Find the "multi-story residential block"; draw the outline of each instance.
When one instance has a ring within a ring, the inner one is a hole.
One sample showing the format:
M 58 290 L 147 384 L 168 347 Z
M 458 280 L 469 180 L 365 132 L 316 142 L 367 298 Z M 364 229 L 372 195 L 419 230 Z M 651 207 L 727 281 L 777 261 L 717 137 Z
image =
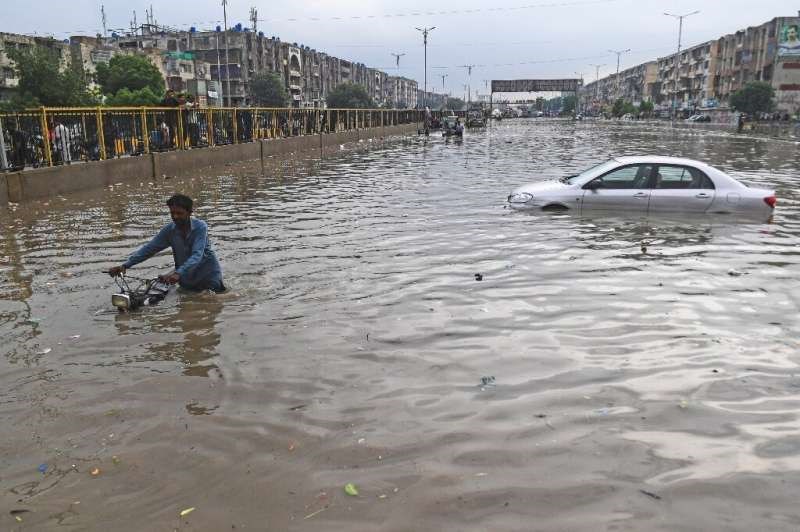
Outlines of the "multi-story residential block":
M 800 112 L 800 39 L 798 35 L 800 28 L 800 11 L 797 17 L 777 17 L 761 25 L 747 28 L 722 37 L 717 41 L 720 52 L 717 64 L 714 88 L 715 97 L 721 101 L 728 101 L 731 95 L 751 81 L 762 81 L 770 83 L 776 91 L 777 110 L 787 112 Z
M 800 113 L 800 11 L 797 17 L 777 17 L 763 24 L 743 29 L 715 40 L 705 42 L 661 58 L 654 62 L 645 63 L 620 72 L 618 85 L 615 74 L 585 85 L 580 95 L 583 108 L 598 108 L 620 98 L 633 102 L 651 100 L 662 110 L 672 109 L 673 104 L 679 112 L 690 112 L 695 110 L 729 105 L 730 96 L 751 81 L 769 82 L 776 92 L 776 107 L 779 112 Z
M 363 64 L 331 56 L 299 44 L 284 42 L 275 37 L 267 37 L 261 32 L 256 33 L 237 25 L 229 31 L 180 31 L 151 24 L 145 24 L 125 35 L 113 34 L 110 38 L 73 36 L 68 44 L 46 39 L 0 33 L 0 99 L 5 94 L 4 90 L 13 91 L 17 84 L 12 63 L 2 52 L 2 46 L 21 46 L 44 45 L 56 48 L 64 58 L 65 65 L 72 63 L 80 66 L 90 87 L 93 83 L 97 64 L 106 63 L 116 54 L 138 54 L 149 58 L 164 76 L 166 88 L 194 95 L 200 104 L 215 105 L 248 106 L 254 104 L 249 84 L 259 74 L 272 73 L 280 76 L 294 107 L 325 107 L 328 93 L 340 83 L 355 83 L 363 86 L 378 106 L 416 106 L 418 99 L 418 84 L 410 79 L 392 76 Z M 431 95 L 431 102 L 437 101 L 436 95 Z
M 714 96 L 714 75 L 718 53 L 718 46 L 716 41 L 709 41 L 683 50 L 678 54 L 674 54 L 658 59 L 658 89 L 655 95 L 655 101 L 661 109 L 671 109 L 674 101 L 675 108 L 679 110 L 692 110 L 714 104 L 712 100 Z
M 0 33 L 0 101 L 9 100 L 16 91 L 19 81 L 17 77 L 13 62 L 6 52 L 8 50 L 24 50 L 36 46 L 51 49 L 59 58 L 63 69 L 72 65 L 72 56 L 69 42 L 58 41 L 52 38 L 36 37 L 7 33 Z

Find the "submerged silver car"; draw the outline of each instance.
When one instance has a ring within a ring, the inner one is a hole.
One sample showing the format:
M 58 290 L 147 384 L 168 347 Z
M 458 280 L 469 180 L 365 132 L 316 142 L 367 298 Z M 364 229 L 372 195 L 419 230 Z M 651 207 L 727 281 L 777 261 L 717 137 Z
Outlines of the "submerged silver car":
M 719 170 L 699 161 L 681 158 L 649 156 L 633 156 L 616 158 L 574 175 L 551 181 L 538 182 L 520 187 L 507 197 L 510 206 L 517 208 L 538 208 L 548 210 L 605 210 L 628 214 L 669 212 L 722 214 L 745 213 L 758 216 L 771 214 L 776 204 L 775 190 L 752 187 L 738 181 Z

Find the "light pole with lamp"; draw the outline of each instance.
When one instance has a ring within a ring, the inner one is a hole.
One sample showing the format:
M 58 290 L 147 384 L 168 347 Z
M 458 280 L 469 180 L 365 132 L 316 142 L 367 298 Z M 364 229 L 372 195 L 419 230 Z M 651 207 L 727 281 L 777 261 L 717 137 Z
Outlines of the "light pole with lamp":
M 471 74 L 472 70 L 476 65 L 460 65 L 461 68 L 466 68 L 468 72 L 467 96 L 467 103 L 469 106 L 469 104 L 471 100 Z
M 595 102 L 596 102 L 598 98 L 599 80 L 599 68 L 605 66 L 605 64 L 592 64 L 589 66 L 592 66 L 596 68 L 595 92 L 595 96 L 594 98 Z
M 578 93 L 576 90 L 576 113 L 580 114 L 580 102 L 581 100 L 579 96 L 578 97 Z M 579 76 L 581 84 L 581 88 L 582 90 L 584 84 L 584 80 L 583 73 L 579 72 L 573 72 L 578 76 Z
M 399 100 L 399 93 L 400 79 L 399 81 L 400 73 L 399 66 L 400 58 L 407 54 L 403 53 L 390 53 L 396 60 L 396 64 L 397 78 L 395 82 L 395 107 L 397 107 Z
M 617 65 L 615 83 L 615 99 L 620 97 L 619 94 L 619 74 L 620 60 L 620 56 L 631 51 L 631 49 L 619 50 L 609 50 L 608 51 L 617 55 Z
M 225 68 L 226 76 L 226 82 L 227 104 L 231 108 L 230 74 L 229 71 L 230 66 L 229 55 L 229 36 L 227 22 L 227 13 L 226 15 L 227 0 L 222 0 L 223 12 L 223 18 L 225 37 L 225 48 L 226 70 Z
M 433 27 L 415 28 L 416 30 L 421 32 L 423 36 L 424 48 L 424 80 L 423 103 L 423 107 L 427 107 L 427 43 L 429 31 L 430 32 L 437 28 L 435 26 Z M 426 126 L 427 129 L 427 123 Z
M 678 89 L 678 73 L 680 61 L 680 56 L 682 33 L 682 29 L 683 19 L 692 15 L 700 13 L 701 11 L 697 10 L 683 15 L 676 15 L 664 12 L 664 15 L 676 18 L 679 22 L 678 44 L 675 62 L 674 83 L 674 89 L 672 101 L 672 107 L 671 118 L 674 126 L 676 115 L 676 100 Z

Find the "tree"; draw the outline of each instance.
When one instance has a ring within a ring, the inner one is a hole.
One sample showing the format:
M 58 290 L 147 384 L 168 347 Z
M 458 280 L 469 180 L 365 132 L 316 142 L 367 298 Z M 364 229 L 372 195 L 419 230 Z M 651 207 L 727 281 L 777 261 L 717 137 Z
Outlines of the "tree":
M 455 110 L 463 110 L 466 106 L 465 100 L 455 97 L 448 97 L 443 107 L 444 109 Z
M 366 109 L 374 107 L 374 103 L 363 86 L 345 82 L 340 84 L 327 94 L 327 102 L 328 108 L 349 109 Z
M 55 51 L 42 46 L 34 46 L 24 50 L 16 49 L 7 49 L 6 54 L 15 62 L 15 70 L 19 79 L 18 93 L 12 105 L 19 108 L 43 105 L 57 107 L 82 106 L 95 104 L 95 100 L 88 90 L 80 73 L 71 68 L 63 66 L 59 57 Z
M 166 87 L 164 79 L 157 67 L 145 57 L 136 55 L 114 55 L 107 64 L 99 64 L 96 69 L 96 79 L 104 95 L 114 95 L 121 89 L 125 88 L 131 91 L 137 91 L 148 87 L 154 94 L 162 94 Z
M 562 114 L 567 114 L 571 113 L 576 109 L 577 103 L 577 95 L 567 95 L 569 96 L 563 97 L 562 108 L 561 110 Z
M 614 103 L 611 112 L 614 117 L 620 117 L 624 115 L 624 107 L 625 103 L 622 98 L 618 98 Z
M 638 111 L 641 114 L 645 116 L 649 116 L 653 113 L 654 109 L 654 105 L 652 101 L 645 101 L 640 104 Z
M 280 77 L 276 74 L 272 73 L 263 73 L 255 76 L 252 80 L 250 85 L 252 98 L 255 105 L 266 107 L 284 107 L 288 106 L 289 100 L 289 96 Z
M 144 88 L 132 91 L 126 88 L 119 89 L 116 94 L 106 97 L 105 105 L 111 106 L 124 107 L 155 106 L 159 105 L 162 100 L 161 96 L 153 92 L 149 86 Z
M 753 115 L 762 112 L 771 112 L 774 106 L 774 102 L 775 90 L 769 83 L 756 81 L 748 83 L 741 89 L 735 92 L 730 98 L 730 103 L 732 107 L 738 111 Z

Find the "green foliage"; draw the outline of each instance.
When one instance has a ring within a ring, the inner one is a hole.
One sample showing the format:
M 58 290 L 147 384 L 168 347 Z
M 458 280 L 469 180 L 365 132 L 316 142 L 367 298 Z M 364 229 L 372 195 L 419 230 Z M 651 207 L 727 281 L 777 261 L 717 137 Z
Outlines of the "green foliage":
M 638 111 L 641 114 L 645 116 L 651 116 L 654 110 L 654 106 L 653 102 L 649 101 L 645 101 L 640 104 Z
M 94 105 L 95 100 L 88 90 L 81 74 L 72 68 L 62 67 L 60 59 L 56 52 L 48 48 L 40 46 L 34 46 L 24 50 L 16 49 L 7 49 L 6 54 L 15 62 L 15 70 L 19 79 L 18 93 L 10 105 L 14 106 L 18 109 L 27 107 L 44 106 L 61 107 Z
M 150 87 L 144 87 L 144 88 L 132 91 L 126 88 L 119 89 L 116 94 L 107 97 L 105 104 L 109 106 L 122 107 L 157 106 L 161 101 L 161 97 L 152 91 Z
M 289 95 L 281 79 L 277 74 L 271 73 L 265 73 L 256 75 L 251 81 L 250 86 L 252 99 L 255 105 L 265 107 L 286 107 L 289 103 Z
M 455 110 L 462 110 L 466 108 L 466 104 L 463 99 L 455 97 L 448 97 L 442 109 Z
M 149 61 L 146 57 L 133 55 L 114 55 L 107 64 L 98 64 L 96 70 L 96 79 L 103 93 L 107 95 L 113 95 L 123 88 L 135 92 L 148 87 L 153 94 L 162 94 L 165 89 L 165 82 L 158 68 Z
M 615 117 L 619 118 L 627 114 L 633 115 L 637 113 L 637 108 L 630 102 L 625 101 L 621 98 L 618 98 L 614 103 L 611 109 L 611 114 Z
M 327 100 L 327 105 L 330 108 L 347 109 L 366 109 L 374 107 L 374 103 L 363 86 L 352 83 L 341 83 L 328 93 Z
M 561 103 L 562 105 L 561 110 L 562 114 L 569 114 L 575 111 L 577 104 L 577 96 L 573 95 L 568 95 L 570 96 L 563 97 Z
M 768 82 L 749 82 L 741 89 L 735 92 L 730 98 L 730 105 L 738 111 L 750 114 L 755 114 L 761 112 L 770 112 L 774 107 L 774 102 L 775 90 Z

